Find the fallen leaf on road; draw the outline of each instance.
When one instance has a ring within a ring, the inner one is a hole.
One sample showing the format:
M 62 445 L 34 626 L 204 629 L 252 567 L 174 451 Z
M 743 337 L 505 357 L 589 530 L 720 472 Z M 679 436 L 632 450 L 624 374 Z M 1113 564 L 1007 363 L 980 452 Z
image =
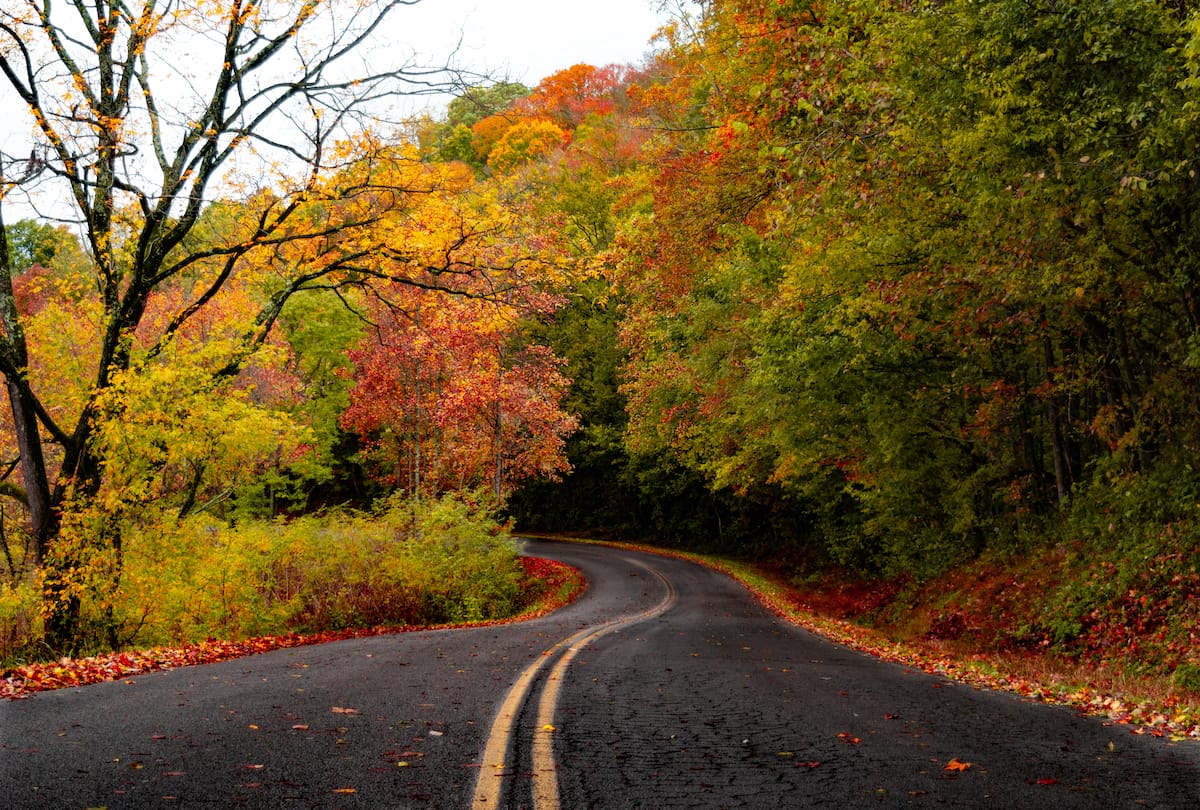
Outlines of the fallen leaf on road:
M 348 708 L 340 707 L 334 706 L 336 707 L 332 707 L 332 713 L 339 714 L 351 715 L 355 715 L 359 714 L 359 710 L 356 708 Z
M 972 763 L 960 761 L 956 758 L 952 758 L 944 767 L 944 770 L 949 771 L 965 771 L 972 767 Z
M 332 791 L 336 794 L 354 794 L 358 791 L 356 788 L 349 787 L 347 788 L 341 788 L 335 789 Z
M 838 738 L 850 744 L 860 744 L 862 739 L 851 735 L 847 733 L 838 733 Z
M 818 767 L 822 764 L 818 761 L 810 761 L 808 762 L 797 762 L 794 767 L 801 768 L 806 768 L 810 769 Z

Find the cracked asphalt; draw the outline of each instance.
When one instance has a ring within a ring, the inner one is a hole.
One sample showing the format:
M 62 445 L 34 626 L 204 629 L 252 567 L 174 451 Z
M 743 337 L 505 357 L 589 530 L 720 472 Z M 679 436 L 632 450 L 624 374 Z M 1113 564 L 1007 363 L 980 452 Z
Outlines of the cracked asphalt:
M 656 563 L 678 590 L 678 605 L 655 621 L 607 635 L 576 661 L 562 689 L 559 773 L 564 807 L 630 808 L 819 807 L 1129 808 L 1200 808 L 1200 746 L 1132 735 L 1129 728 L 1079 716 L 1073 711 L 957 684 L 828 643 L 767 613 L 725 576 L 692 565 L 663 561 Z M 970 763 L 965 770 L 945 770 L 951 762 Z
M 125 681 L 47 693 L 0 705 L 0 808 L 287 807 L 469 808 L 478 774 L 501 764 L 480 761 L 498 705 L 522 671 L 581 629 L 648 611 L 674 591 L 669 609 L 598 635 L 577 653 L 562 678 L 553 725 L 554 770 L 562 808 L 807 808 L 811 807 L 1192 808 L 1200 806 L 1200 745 L 1150 738 L 1072 711 L 952 683 L 828 643 L 767 613 L 732 579 L 689 563 L 626 551 L 565 543 L 529 542 L 527 553 L 561 559 L 582 568 L 592 584 L 576 603 L 539 620 L 501 627 L 401 634 L 277 651 L 235 661 L 139 676 Z M 504 764 L 502 807 L 532 807 L 529 741 L 536 732 L 532 700 L 515 725 L 510 761 Z M 946 770 L 951 762 L 970 764 L 964 770 Z

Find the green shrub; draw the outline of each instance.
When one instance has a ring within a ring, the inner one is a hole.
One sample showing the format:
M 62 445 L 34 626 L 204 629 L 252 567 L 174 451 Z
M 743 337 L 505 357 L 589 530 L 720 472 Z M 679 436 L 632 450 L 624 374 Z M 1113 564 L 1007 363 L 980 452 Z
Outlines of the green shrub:
M 9 661 L 23 655 L 28 647 L 41 636 L 41 624 L 39 594 L 33 582 L 29 578 L 12 582 L 0 582 L 0 662 Z
M 1175 668 L 1172 678 L 1173 684 L 1179 689 L 1200 694 L 1200 665 L 1189 663 L 1184 663 Z
M 94 577 L 78 589 L 84 621 L 111 627 L 119 646 L 176 645 L 212 638 L 235 639 L 292 632 L 314 632 L 386 625 L 422 625 L 495 619 L 516 613 L 522 607 L 521 568 L 512 539 L 482 506 L 448 496 L 442 500 L 414 502 L 394 497 L 370 513 L 339 511 L 285 521 L 243 521 L 232 527 L 202 514 L 180 522 L 141 514 L 141 524 L 124 527 L 120 576 Z M 0 589 L 0 652 L 6 659 L 38 636 L 39 593 L 29 584 Z M 102 644 L 103 634 L 90 633 L 88 652 Z
M 1149 475 L 1124 475 L 1080 489 L 1057 531 L 1061 548 L 1071 550 L 1062 558 L 1057 587 L 1036 597 L 1038 618 L 1028 629 L 1031 637 L 1046 639 L 1061 653 L 1115 663 L 1132 671 L 1161 673 L 1184 672 L 1179 678 L 1188 679 L 1188 659 L 1200 618 L 1197 608 L 1200 591 L 1200 526 L 1190 477 L 1181 473 L 1179 482 Z

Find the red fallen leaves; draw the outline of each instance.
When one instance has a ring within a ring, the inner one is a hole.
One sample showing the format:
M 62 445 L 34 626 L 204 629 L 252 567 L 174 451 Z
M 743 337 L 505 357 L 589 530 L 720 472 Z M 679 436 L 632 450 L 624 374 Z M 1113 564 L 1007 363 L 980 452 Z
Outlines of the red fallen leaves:
M 18 698 L 35 692 L 116 680 L 134 675 L 203 663 L 211 663 L 271 650 L 366 634 L 360 631 L 356 633 L 334 633 L 305 636 L 294 634 L 283 636 L 268 636 L 241 642 L 220 641 L 212 639 L 182 648 L 158 648 L 144 651 L 119 653 L 80 659 L 63 659 L 55 664 L 32 664 L 19 666 L 4 672 L 0 684 L 0 697 Z
M 554 560 L 534 557 L 520 557 L 521 562 L 525 570 L 525 580 L 541 591 L 540 596 L 531 607 L 517 616 L 516 620 L 526 620 L 543 616 L 572 602 L 582 591 L 586 583 L 581 573 L 576 569 Z
M 861 738 L 851 735 L 847 733 L 841 733 L 837 735 L 839 739 L 849 744 L 859 744 L 862 742 Z
M 961 772 L 969 770 L 972 766 L 973 763 L 961 761 L 957 758 L 953 758 L 944 766 L 943 771 Z
M 556 561 L 539 558 L 520 557 L 525 573 L 526 590 L 537 594 L 531 607 L 513 619 L 429 626 L 380 627 L 307 634 L 296 633 L 262 637 L 241 641 L 225 641 L 212 639 L 178 648 L 156 648 L 144 651 L 115 653 L 79 659 L 63 659 L 54 663 L 40 663 L 23 665 L 0 672 L 0 698 L 17 699 L 38 692 L 117 680 L 146 673 L 187 666 L 224 661 L 273 650 L 316 644 L 345 639 L 421 630 L 504 624 L 541 616 L 569 603 L 582 591 L 583 577 L 576 569 Z

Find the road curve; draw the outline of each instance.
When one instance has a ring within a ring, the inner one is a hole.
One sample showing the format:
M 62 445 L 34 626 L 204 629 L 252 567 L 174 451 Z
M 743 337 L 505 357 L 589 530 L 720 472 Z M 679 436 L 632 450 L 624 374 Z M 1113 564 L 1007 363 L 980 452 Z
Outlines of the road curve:
M 970 806 L 976 808 L 1194 808 L 1200 805 L 1200 746 L 1148 738 L 1070 711 L 951 683 L 833 645 L 771 616 L 727 577 L 686 562 L 621 550 L 564 543 L 530 542 L 527 552 L 570 562 L 583 570 L 592 585 L 576 603 L 539 620 L 509 626 L 393 635 L 284 650 L 224 663 L 144 675 L 124 681 L 47 693 L 0 705 L 0 808 L 148 807 L 153 806 L 467 808 L 717 808 Z

